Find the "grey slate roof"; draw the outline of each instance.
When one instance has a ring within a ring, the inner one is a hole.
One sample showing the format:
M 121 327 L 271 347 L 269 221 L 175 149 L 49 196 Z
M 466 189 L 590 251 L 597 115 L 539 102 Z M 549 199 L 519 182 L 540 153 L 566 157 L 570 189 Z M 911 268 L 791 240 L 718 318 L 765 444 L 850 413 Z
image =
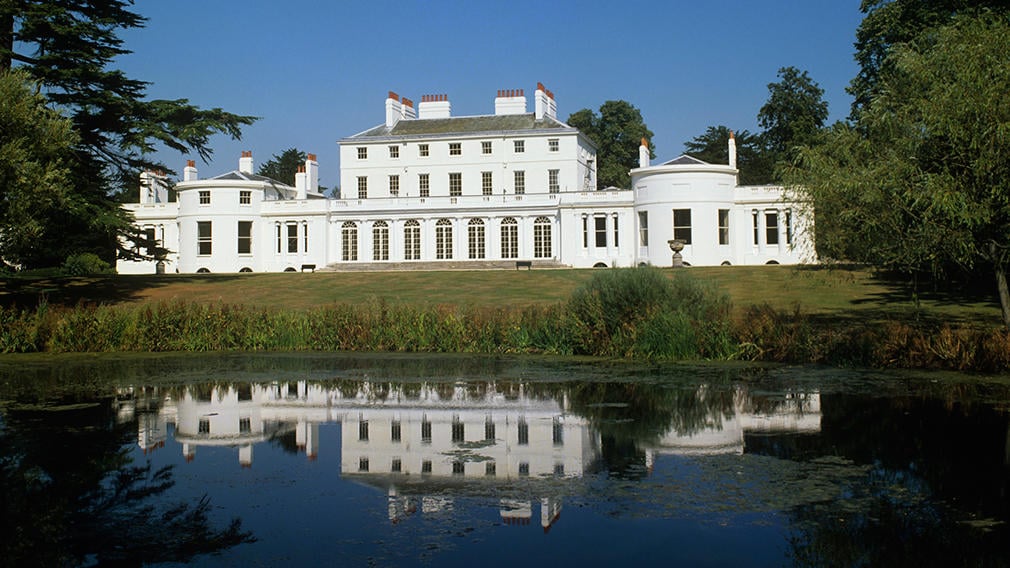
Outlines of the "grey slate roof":
M 507 115 L 464 116 L 458 117 L 427 119 L 406 119 L 398 121 L 391 129 L 382 124 L 344 139 L 360 141 L 369 138 L 410 137 L 419 137 L 452 134 L 467 134 L 496 133 L 520 131 L 575 131 L 576 129 L 562 122 L 548 117 L 538 121 L 533 113 Z

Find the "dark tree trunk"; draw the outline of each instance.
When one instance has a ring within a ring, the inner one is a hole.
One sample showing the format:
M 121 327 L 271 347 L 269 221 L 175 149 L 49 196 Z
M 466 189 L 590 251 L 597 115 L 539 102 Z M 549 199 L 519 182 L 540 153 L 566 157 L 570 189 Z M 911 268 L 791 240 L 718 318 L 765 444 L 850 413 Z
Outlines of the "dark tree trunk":
M 995 268 L 997 287 L 1002 313 L 1004 325 L 1010 328 L 1010 290 L 1008 290 L 1008 286 L 1006 272 L 1006 268 L 998 263 Z

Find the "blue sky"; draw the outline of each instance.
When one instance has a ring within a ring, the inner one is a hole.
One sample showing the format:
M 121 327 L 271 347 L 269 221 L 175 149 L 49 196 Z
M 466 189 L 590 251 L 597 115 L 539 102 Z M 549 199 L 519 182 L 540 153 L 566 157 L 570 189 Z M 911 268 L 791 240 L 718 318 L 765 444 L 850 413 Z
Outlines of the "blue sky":
M 237 142 L 223 136 L 213 138 L 214 160 L 209 164 L 198 162 L 202 178 L 236 169 L 240 150 L 252 150 L 257 166 L 290 146 L 319 155 L 322 184 L 331 187 L 338 182 L 338 140 L 384 121 L 384 97 L 391 90 L 418 102 L 423 94 L 448 94 L 454 115 L 491 114 L 497 89 L 525 89 L 532 112 L 532 94 L 538 81 L 554 92 L 561 120 L 583 107 L 597 110 L 606 100 L 626 100 L 639 108 L 654 137 L 657 159 L 677 157 L 684 142 L 721 123 L 736 130 L 759 131 L 756 116 L 780 67 L 793 66 L 806 71 L 825 90 L 832 121 L 846 117 L 851 99 L 843 90 L 856 72 L 852 45 L 861 17 L 858 0 L 735 0 L 623 2 L 546 0 L 437 2 L 412 0 L 352 2 L 180 0 L 166 1 L 138 0 L 134 10 L 150 19 L 146 28 L 123 33 L 127 48 L 134 52 L 117 62 L 131 77 L 151 82 L 150 98 L 186 98 L 199 106 L 261 117 Z M 168 150 L 156 156 L 179 172 L 186 157 Z

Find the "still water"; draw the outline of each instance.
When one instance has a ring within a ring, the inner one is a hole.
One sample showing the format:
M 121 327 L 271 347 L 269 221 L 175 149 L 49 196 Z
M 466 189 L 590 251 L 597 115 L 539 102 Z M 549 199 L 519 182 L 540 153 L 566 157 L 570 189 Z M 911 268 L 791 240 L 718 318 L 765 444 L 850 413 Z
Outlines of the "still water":
M 525 358 L 329 355 L 234 356 L 0 360 L 0 483 L 5 541 L 0 562 L 14 565 L 185 562 L 200 566 L 405 565 L 459 566 L 596 565 L 646 562 L 688 566 L 933 566 L 1010 564 L 1010 380 L 934 374 L 901 375 L 808 368 L 658 365 Z

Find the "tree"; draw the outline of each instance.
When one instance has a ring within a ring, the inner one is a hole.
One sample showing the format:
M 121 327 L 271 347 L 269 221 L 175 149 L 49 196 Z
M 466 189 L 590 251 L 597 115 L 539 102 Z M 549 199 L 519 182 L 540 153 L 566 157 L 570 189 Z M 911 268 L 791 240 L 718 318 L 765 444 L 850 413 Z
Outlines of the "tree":
M 734 132 L 737 150 L 737 163 L 739 171 L 739 180 L 742 185 L 756 185 L 772 183 L 772 164 L 759 136 L 752 134 L 745 129 Z M 712 164 L 729 164 L 728 143 L 731 130 L 724 125 L 707 127 L 706 132 L 683 144 L 689 155 Z
M 649 141 L 650 157 L 654 155 L 653 134 L 646 126 L 639 110 L 626 101 L 607 101 L 599 108 L 599 116 L 589 109 L 582 109 L 569 116 L 567 123 L 578 129 L 596 144 L 598 164 L 597 169 L 598 185 L 600 189 L 611 186 L 622 188 L 630 187 L 630 170 L 639 166 L 639 148 L 643 137 Z
M 824 91 L 811 79 L 806 71 L 801 71 L 794 67 L 785 67 L 778 70 L 779 82 L 768 84 L 769 97 L 758 113 L 758 123 L 764 129 L 761 135 L 763 144 L 775 162 L 788 161 L 794 148 L 812 142 L 816 134 L 823 126 L 828 116 L 828 104 L 822 99 Z
M 306 153 L 295 148 L 290 148 L 285 150 L 279 155 L 275 155 L 269 160 L 261 165 L 257 173 L 262 176 L 268 177 L 286 184 L 294 186 L 296 174 L 300 166 L 304 165 L 307 157 Z
M 855 120 L 859 112 L 868 106 L 875 96 L 879 95 L 881 77 L 888 74 L 890 68 L 889 55 L 895 46 L 915 40 L 923 32 L 948 23 L 957 15 L 979 14 L 988 11 L 994 14 L 1010 14 L 1010 5 L 1004 0 L 862 0 L 861 11 L 866 14 L 857 31 L 855 59 L 861 69 L 846 91 L 854 97 L 850 119 Z
M 76 133 L 75 159 L 70 165 L 73 172 L 71 190 L 87 207 L 66 211 L 60 223 L 62 234 L 61 242 L 49 242 L 52 252 L 49 258 L 38 258 L 35 265 L 58 264 L 67 252 L 98 252 L 108 258 L 113 250 L 124 256 L 134 255 L 132 243 L 139 236 L 131 227 L 131 220 L 111 194 L 135 194 L 137 174 L 144 169 L 168 169 L 150 158 L 158 143 L 184 153 L 195 153 L 207 160 L 212 152 L 208 144 L 211 136 L 220 132 L 238 139 L 242 126 L 253 123 L 254 117 L 231 114 L 220 109 L 202 110 L 184 100 L 143 100 L 147 83 L 129 78 L 121 71 L 110 68 L 115 58 L 129 52 L 117 34 L 122 30 L 144 26 L 145 19 L 127 9 L 133 2 L 122 0 L 95 2 L 84 0 L 1 0 L 0 5 L 0 72 L 17 65 L 38 82 L 48 103 L 67 112 Z
M 0 140 L 0 259 L 12 266 L 33 265 L 50 253 L 42 245 L 62 235 L 62 227 L 52 222 L 66 211 L 79 211 L 87 208 L 69 188 L 73 178 L 71 164 L 73 160 L 72 150 L 77 140 L 70 121 L 55 111 L 48 109 L 42 96 L 35 94 L 37 90 L 25 72 L 17 71 L 0 72 Z
M 1010 299 L 1005 276 L 1010 263 L 1010 147 L 1010 107 L 1006 103 L 1006 93 L 1010 91 L 1010 25 L 1005 18 L 990 17 L 961 17 L 909 44 L 894 47 L 888 63 L 890 71 L 880 76 L 879 95 L 862 109 L 854 126 L 838 125 L 827 134 L 823 143 L 804 152 L 802 164 L 789 175 L 795 184 L 813 197 L 818 216 L 817 235 L 849 258 L 910 271 L 928 269 L 938 272 L 951 263 L 994 275 L 1006 325 L 1010 326 Z

